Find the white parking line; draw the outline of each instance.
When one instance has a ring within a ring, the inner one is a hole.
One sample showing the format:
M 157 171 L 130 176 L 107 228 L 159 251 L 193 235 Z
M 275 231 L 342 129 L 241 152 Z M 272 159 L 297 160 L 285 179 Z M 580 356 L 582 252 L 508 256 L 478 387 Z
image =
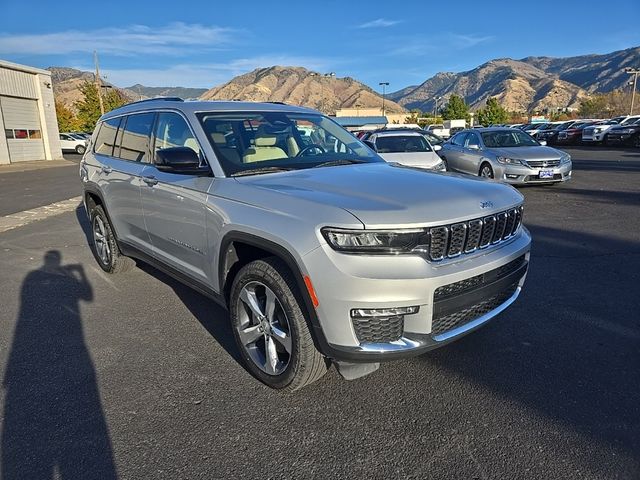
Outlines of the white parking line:
M 28 210 L 8 215 L 0 218 L 0 233 L 27 225 L 34 222 L 70 211 L 75 210 L 82 200 L 82 196 L 78 196 L 69 199 Z

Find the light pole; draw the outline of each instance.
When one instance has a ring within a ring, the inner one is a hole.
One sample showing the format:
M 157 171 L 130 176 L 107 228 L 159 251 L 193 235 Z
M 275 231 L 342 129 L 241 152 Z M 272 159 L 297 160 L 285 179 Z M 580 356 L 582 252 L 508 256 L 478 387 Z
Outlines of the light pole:
M 386 87 L 389 86 L 389 82 L 379 82 L 379 85 L 382 86 L 383 91 L 382 100 L 382 116 L 385 116 L 385 101 L 386 91 Z
M 438 112 L 438 101 L 443 98 L 440 96 L 436 96 L 438 97 L 434 97 L 435 102 L 434 113 L 434 122 L 435 122 Z
M 624 70 L 626 73 L 634 75 L 632 94 L 631 106 L 630 113 L 629 115 L 633 115 L 634 102 L 635 98 L 635 94 L 637 82 L 638 75 L 640 72 L 640 68 L 635 68 L 629 67 Z

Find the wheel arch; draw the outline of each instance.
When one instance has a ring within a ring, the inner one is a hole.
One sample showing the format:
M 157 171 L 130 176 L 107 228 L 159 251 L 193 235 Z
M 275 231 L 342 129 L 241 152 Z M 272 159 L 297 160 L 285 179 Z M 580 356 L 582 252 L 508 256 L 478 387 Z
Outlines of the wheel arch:
M 306 285 L 303 273 L 298 262 L 293 254 L 280 244 L 256 235 L 239 231 L 232 231 L 225 234 L 220 244 L 220 249 L 218 265 L 218 275 L 220 291 L 230 309 L 229 298 L 232 283 L 236 273 L 245 265 L 255 260 L 273 256 L 283 261 L 295 278 L 298 294 L 306 313 L 305 317 L 309 323 L 310 330 L 315 344 L 319 351 L 325 353 L 328 349 L 328 344 L 320 326 L 316 311 L 312 300 Z

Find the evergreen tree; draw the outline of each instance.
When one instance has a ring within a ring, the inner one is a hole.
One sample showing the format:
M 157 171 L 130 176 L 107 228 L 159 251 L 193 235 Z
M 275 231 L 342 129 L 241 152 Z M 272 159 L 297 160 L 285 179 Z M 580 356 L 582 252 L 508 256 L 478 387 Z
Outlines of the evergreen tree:
M 469 106 L 464 102 L 463 98 L 453 93 L 449 98 L 448 102 L 446 105 L 441 111 L 443 119 L 447 120 L 462 119 L 469 121 L 470 117 L 469 112 Z
M 84 98 L 76 103 L 78 112 L 77 116 L 79 128 L 85 131 L 92 131 L 101 114 L 96 84 L 87 80 L 79 88 L 82 93 Z M 103 89 L 102 95 L 105 114 L 106 113 L 129 102 L 117 89 L 113 88 Z
M 487 100 L 485 107 L 477 112 L 477 120 L 479 124 L 486 126 L 494 124 L 505 124 L 509 119 L 509 113 L 498 103 L 497 99 L 492 97 Z

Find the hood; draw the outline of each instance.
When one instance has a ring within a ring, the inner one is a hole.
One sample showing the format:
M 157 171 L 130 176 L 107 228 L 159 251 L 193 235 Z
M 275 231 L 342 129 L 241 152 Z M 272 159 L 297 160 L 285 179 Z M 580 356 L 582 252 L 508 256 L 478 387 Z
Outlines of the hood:
M 236 178 L 238 182 L 285 195 L 293 201 L 297 198 L 344 209 L 354 215 L 368 228 L 376 228 L 424 226 L 444 224 L 491 214 L 519 204 L 523 199 L 522 195 L 510 186 L 465 175 L 434 173 L 394 166 L 384 163 L 317 168 L 294 171 Z
M 553 148 L 545 146 L 524 146 L 522 147 L 489 148 L 488 150 L 496 155 L 510 158 L 528 160 L 555 160 L 561 158 L 561 152 Z
M 422 166 L 430 168 L 441 162 L 440 157 L 434 152 L 395 152 L 393 153 L 378 153 L 384 160 L 391 163 L 396 162 L 408 166 Z

